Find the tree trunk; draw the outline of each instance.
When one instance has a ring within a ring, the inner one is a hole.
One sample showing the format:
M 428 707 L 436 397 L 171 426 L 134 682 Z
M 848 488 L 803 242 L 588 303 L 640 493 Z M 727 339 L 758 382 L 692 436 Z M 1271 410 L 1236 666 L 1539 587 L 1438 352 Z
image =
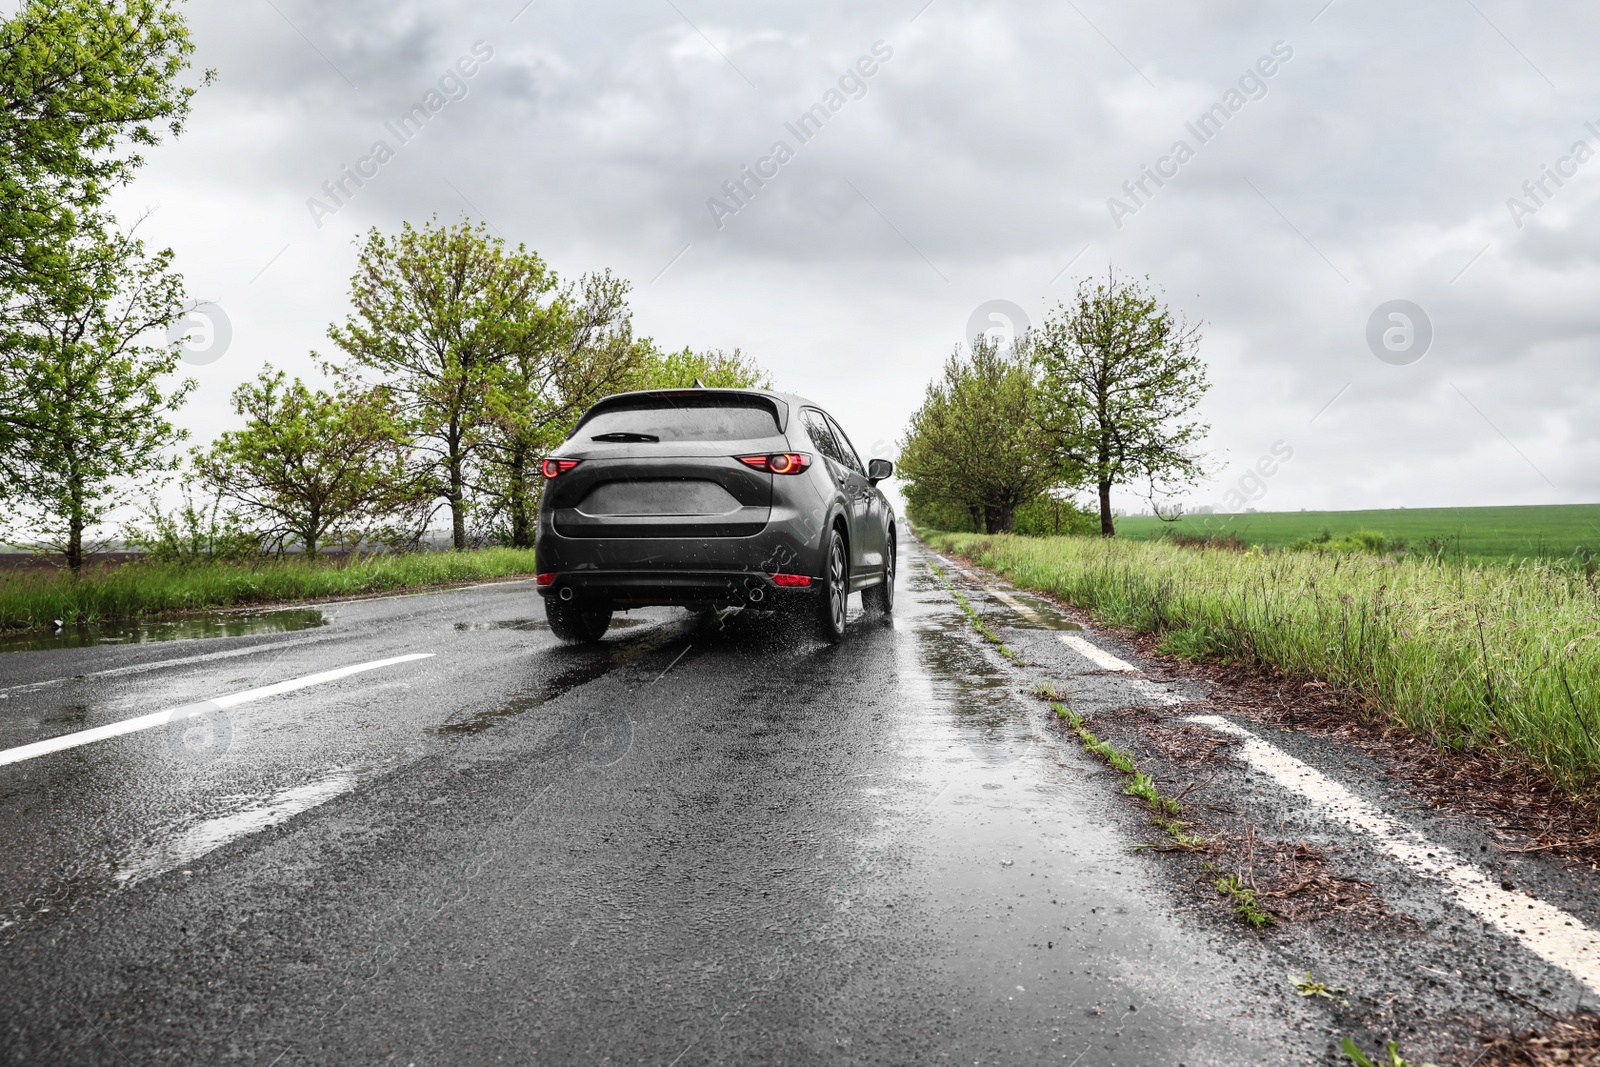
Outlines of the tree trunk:
M 66 548 L 66 560 L 72 574 L 76 576 L 81 573 L 84 561 L 83 541 L 84 523 L 83 488 L 82 481 L 75 471 L 69 477 L 69 523 L 68 540 Z
M 83 540 L 83 525 L 81 509 L 75 507 L 69 522 L 69 535 L 66 550 L 66 560 L 70 570 L 75 575 L 80 574 L 84 563 Z
M 1112 483 L 1109 479 L 1098 482 L 1101 525 L 1101 534 L 1105 537 L 1115 537 L 1115 530 L 1111 508 L 1110 498 Z
M 319 558 L 320 536 L 322 525 L 320 521 L 320 504 L 313 504 L 308 520 L 307 526 L 302 530 L 302 538 L 304 555 L 307 560 L 314 561 Z
M 985 532 L 984 528 L 983 515 L 982 509 L 976 506 L 969 506 L 968 510 L 973 532 L 976 533 L 981 533 Z
M 509 464 L 508 507 L 510 514 L 512 547 L 523 549 L 532 547 L 533 542 L 528 504 L 528 483 L 527 468 L 528 450 L 520 444 L 514 446 L 514 451 Z
M 1009 507 L 995 506 L 985 506 L 985 519 L 988 533 L 1010 533 L 1012 526 L 1013 509 Z
M 458 456 L 452 456 L 449 466 L 450 485 L 448 499 L 452 517 L 452 543 L 455 551 L 464 551 L 467 547 L 462 462 Z

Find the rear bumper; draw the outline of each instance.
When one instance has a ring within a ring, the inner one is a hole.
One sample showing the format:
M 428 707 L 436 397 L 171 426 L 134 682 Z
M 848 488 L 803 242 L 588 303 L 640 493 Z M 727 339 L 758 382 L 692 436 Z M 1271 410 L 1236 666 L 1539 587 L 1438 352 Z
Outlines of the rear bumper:
M 793 602 L 809 602 L 817 587 L 779 588 L 770 577 L 774 573 L 811 576 L 816 581 L 822 573 L 820 525 L 785 509 L 773 508 L 774 518 L 758 535 L 738 537 L 606 537 L 561 535 L 549 515 L 542 515 L 536 547 L 538 572 L 555 575 L 550 585 L 539 589 L 542 595 L 577 597 L 620 606 L 732 604 L 769 608 Z

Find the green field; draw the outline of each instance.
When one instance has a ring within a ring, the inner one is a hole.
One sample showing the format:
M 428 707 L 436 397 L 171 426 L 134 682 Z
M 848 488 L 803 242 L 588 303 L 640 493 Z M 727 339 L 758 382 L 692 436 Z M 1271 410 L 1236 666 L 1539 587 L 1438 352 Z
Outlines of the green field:
M 1366 705 L 1445 747 L 1479 749 L 1519 759 L 1575 795 L 1600 796 L 1600 582 L 1571 568 L 1535 562 L 1514 567 L 1301 552 L 1227 552 L 1121 539 L 929 533 L 926 542 L 997 572 L 1022 587 L 1054 594 L 1111 624 L 1160 636 L 1162 651 L 1178 657 L 1242 663 L 1299 678 L 1317 678 L 1357 694 Z
M 1251 545 L 1281 547 L 1328 532 L 1336 539 L 1357 531 L 1373 531 L 1405 541 L 1413 550 L 1423 550 L 1430 539 L 1446 542 L 1444 555 L 1474 561 L 1570 558 L 1582 548 L 1600 556 L 1600 504 L 1335 511 L 1267 512 L 1230 515 L 1189 515 L 1170 523 L 1146 515 L 1117 518 L 1117 535 L 1133 540 L 1150 540 L 1177 533 L 1198 537 L 1226 537 L 1230 534 Z

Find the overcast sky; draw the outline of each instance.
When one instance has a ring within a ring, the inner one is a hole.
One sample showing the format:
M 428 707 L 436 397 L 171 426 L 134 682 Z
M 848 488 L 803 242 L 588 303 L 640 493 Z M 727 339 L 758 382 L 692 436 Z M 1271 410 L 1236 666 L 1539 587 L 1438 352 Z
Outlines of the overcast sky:
M 537 251 L 565 277 L 609 267 L 633 281 L 636 329 L 668 347 L 741 347 L 772 371 L 778 384 L 832 408 L 864 452 L 890 456 L 926 384 L 986 302 L 1008 301 L 1036 323 L 1085 276 L 1115 269 L 1152 278 L 1176 310 L 1203 325 L 1213 388 L 1204 405 L 1216 476 L 1187 499 L 1218 505 L 1260 455 L 1293 450 L 1249 505 L 1265 510 L 1600 501 L 1600 98 L 1590 50 L 1600 31 L 1595 5 L 1477 0 L 1141 3 L 1119 0 L 1008 4 L 951 0 L 768 5 L 709 0 L 476 0 L 191 0 L 198 65 L 218 71 L 182 137 L 158 148 L 119 204 L 124 218 L 151 209 L 146 236 L 175 250 L 192 296 L 217 302 L 232 325 L 222 357 L 190 370 L 202 385 L 181 418 L 203 442 L 229 423 L 228 393 L 268 361 L 311 378 L 330 323 L 344 319 L 357 237 L 371 227 L 466 215 Z M 337 204 L 322 187 L 363 162 L 372 177 Z M 742 206 L 723 191 L 747 167 L 770 174 Z M 390 126 L 419 103 L 430 117 L 407 142 Z M 803 141 L 788 126 L 818 103 L 829 117 Z M 1427 318 L 1388 319 L 1382 304 L 1410 300 Z M 1397 350 L 1368 344 L 1370 319 Z

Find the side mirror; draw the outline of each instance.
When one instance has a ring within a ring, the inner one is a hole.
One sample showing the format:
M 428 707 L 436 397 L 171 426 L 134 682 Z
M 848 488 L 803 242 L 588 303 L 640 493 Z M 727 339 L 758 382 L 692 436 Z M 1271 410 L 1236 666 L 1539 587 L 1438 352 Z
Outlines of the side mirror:
M 893 463 L 883 459 L 870 459 L 868 466 L 868 481 L 874 485 L 892 476 L 894 469 Z

